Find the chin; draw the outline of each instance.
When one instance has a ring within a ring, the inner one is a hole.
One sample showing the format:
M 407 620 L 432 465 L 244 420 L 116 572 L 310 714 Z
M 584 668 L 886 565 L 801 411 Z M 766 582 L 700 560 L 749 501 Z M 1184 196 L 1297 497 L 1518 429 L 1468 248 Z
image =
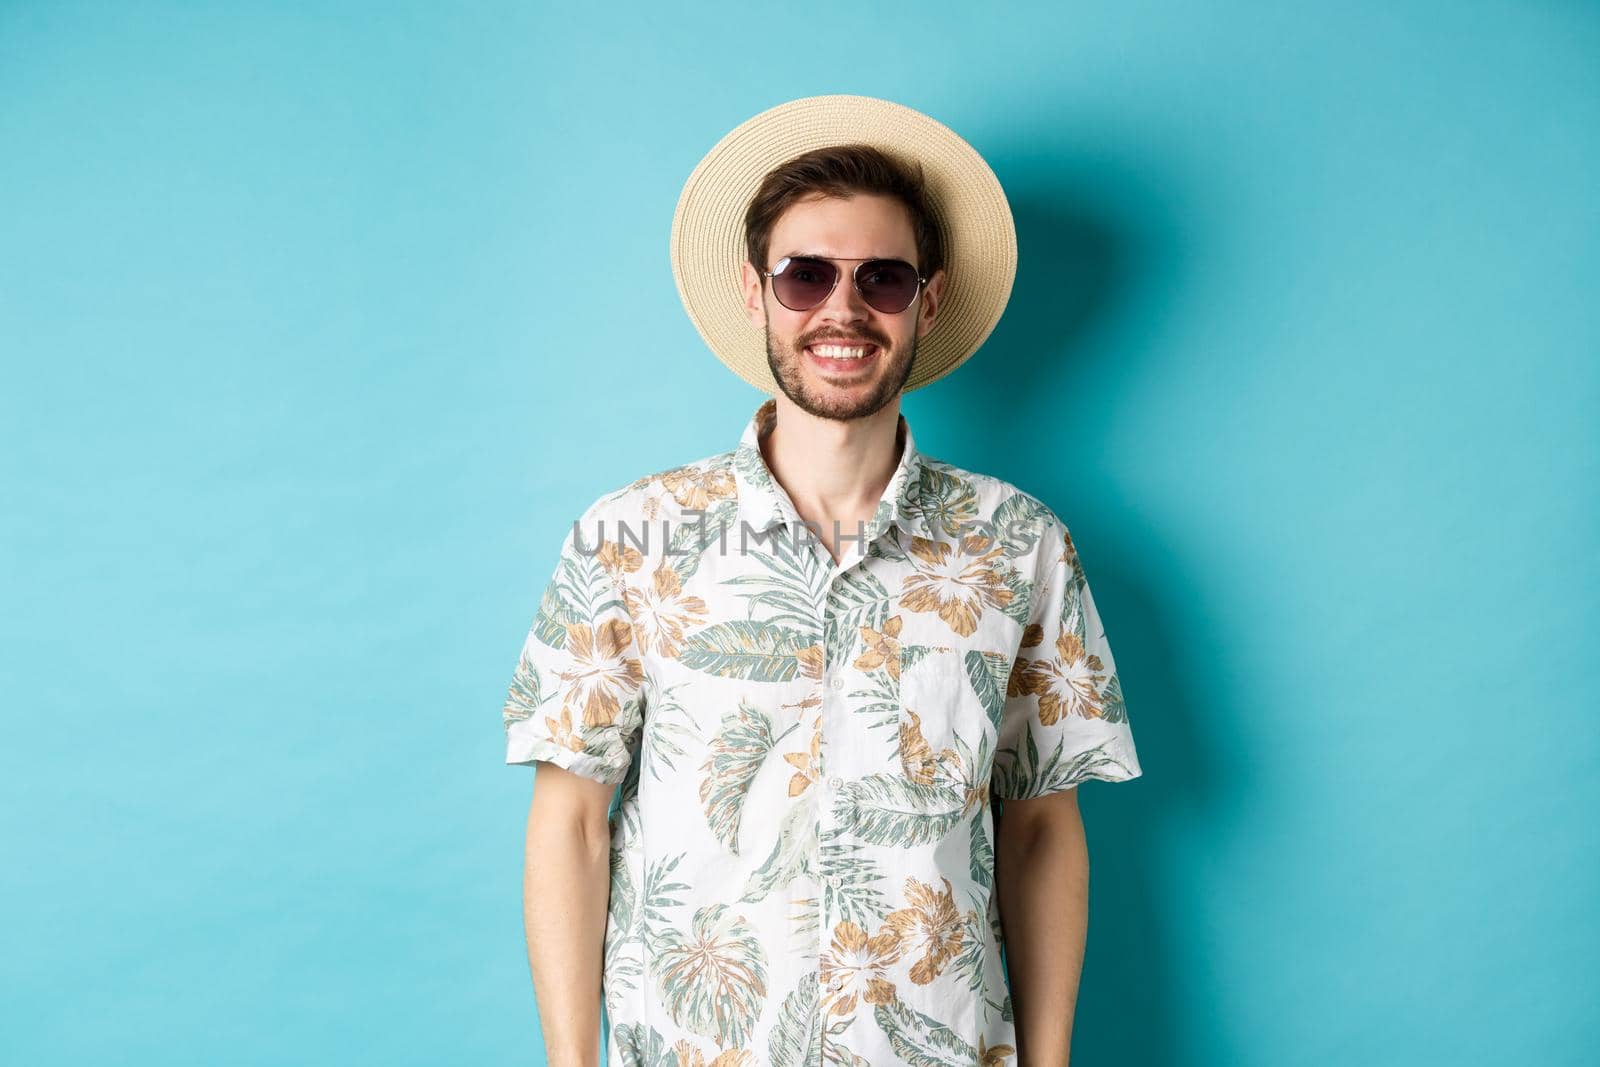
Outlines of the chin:
M 769 333 L 768 355 L 770 368 L 782 392 L 800 408 L 817 417 L 845 420 L 867 417 L 883 409 L 900 395 L 909 373 L 909 359 L 901 366 L 898 349 L 890 349 L 886 360 L 879 356 L 880 363 L 876 373 L 856 379 L 839 379 L 823 376 L 810 362 L 805 353 L 791 345 L 785 351 L 783 365 L 773 358 L 772 340 Z

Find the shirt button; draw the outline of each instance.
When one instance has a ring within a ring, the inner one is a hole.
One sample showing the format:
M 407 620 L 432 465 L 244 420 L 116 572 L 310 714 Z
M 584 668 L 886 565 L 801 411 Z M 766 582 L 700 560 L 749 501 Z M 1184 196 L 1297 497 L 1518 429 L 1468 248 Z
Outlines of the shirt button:
M 829 874 L 825 880 L 830 887 L 837 889 L 841 886 L 842 881 L 839 875 Z
M 844 681 L 842 677 L 836 676 L 829 681 L 829 686 L 836 691 L 842 690 L 844 686 Z
M 841 790 L 844 786 L 844 782 L 842 778 L 837 776 L 833 776 L 828 779 L 828 783 L 829 788 L 835 791 Z

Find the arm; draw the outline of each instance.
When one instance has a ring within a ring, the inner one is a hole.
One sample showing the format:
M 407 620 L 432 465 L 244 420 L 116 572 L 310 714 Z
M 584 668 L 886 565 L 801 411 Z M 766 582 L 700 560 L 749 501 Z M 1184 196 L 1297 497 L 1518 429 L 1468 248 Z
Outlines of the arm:
M 1018 1063 L 1027 1067 L 1067 1067 L 1071 1034 L 1086 939 L 1089 866 L 1086 841 L 1074 787 L 1033 799 L 1005 801 L 996 832 L 995 876 L 1018 1045 Z
M 603 945 L 609 895 L 609 804 L 616 789 L 545 762 L 539 762 L 527 826 L 524 886 L 524 920 L 537 1006 L 550 1067 L 593 1067 L 598 1063 Z

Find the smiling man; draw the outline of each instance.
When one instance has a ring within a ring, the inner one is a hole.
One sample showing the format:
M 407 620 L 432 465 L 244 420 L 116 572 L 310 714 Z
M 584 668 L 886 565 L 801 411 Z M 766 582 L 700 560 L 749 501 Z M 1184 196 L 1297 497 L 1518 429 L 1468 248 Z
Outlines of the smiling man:
M 602 1000 L 611 1021 L 607 1063 L 650 1065 L 1066 1065 L 1087 925 L 1088 857 L 1075 789 L 1084 780 L 1126 781 L 1141 774 L 1112 656 L 1068 529 L 1043 502 L 1010 484 L 918 453 L 899 397 L 948 373 L 977 350 L 1003 312 L 1015 270 L 1015 241 L 1003 191 L 973 149 L 927 115 L 869 97 L 816 97 L 777 107 L 738 127 L 704 159 L 686 186 L 672 234 L 675 275 L 690 316 L 724 364 L 771 396 L 756 409 L 734 449 L 638 479 L 597 499 L 571 529 L 523 647 L 504 712 L 508 763 L 539 766 L 527 827 L 524 909 L 531 969 L 550 1064 L 595 1064 Z

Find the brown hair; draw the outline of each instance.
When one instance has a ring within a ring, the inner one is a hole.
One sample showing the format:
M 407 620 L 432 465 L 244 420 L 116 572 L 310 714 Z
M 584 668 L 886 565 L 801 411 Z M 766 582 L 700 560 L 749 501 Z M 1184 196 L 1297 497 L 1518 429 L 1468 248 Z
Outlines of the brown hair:
M 919 271 L 928 279 L 944 265 L 943 242 L 927 196 L 921 164 L 906 164 L 868 144 L 844 144 L 815 149 L 782 164 L 766 174 L 750 203 L 745 216 L 745 238 L 748 260 L 757 271 L 765 271 L 772 229 L 781 215 L 796 202 L 816 194 L 840 198 L 858 194 L 879 195 L 899 200 L 907 210 L 915 238 Z

